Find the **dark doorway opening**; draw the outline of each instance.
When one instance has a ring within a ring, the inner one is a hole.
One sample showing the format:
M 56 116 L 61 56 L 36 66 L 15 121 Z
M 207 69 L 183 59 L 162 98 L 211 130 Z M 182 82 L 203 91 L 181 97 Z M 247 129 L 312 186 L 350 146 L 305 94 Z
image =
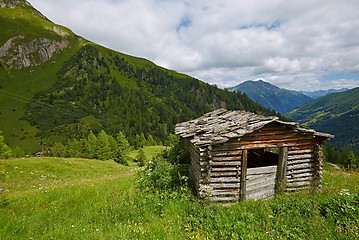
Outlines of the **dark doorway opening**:
M 263 148 L 259 149 L 248 149 L 247 166 L 249 168 L 254 168 L 261 167 L 278 165 L 279 149 L 280 148 Z

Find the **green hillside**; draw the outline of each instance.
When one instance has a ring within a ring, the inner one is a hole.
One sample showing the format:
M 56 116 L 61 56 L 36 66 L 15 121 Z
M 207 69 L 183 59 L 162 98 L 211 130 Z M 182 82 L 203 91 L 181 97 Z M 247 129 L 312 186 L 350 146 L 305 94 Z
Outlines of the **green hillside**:
M 335 135 L 335 138 L 328 142 L 342 149 L 347 146 L 359 153 L 359 88 L 355 88 L 344 92 L 331 94 L 330 94 L 312 101 L 289 113 L 286 116 L 302 123 L 310 127 L 320 131 L 324 131 Z
M 2 28 L 0 36 L 0 129 L 11 147 L 17 145 L 32 153 L 57 141 L 65 141 L 69 138 L 79 137 L 91 130 L 98 133 L 102 129 L 115 136 L 120 130 L 125 133 L 132 145 L 143 132 L 146 138 L 153 137 L 157 142 L 164 141 L 168 134 L 173 132 L 174 124 L 197 116 L 220 107 L 231 109 L 243 109 L 269 115 L 268 110 L 239 93 L 233 93 L 220 89 L 188 76 L 159 67 L 147 60 L 122 54 L 87 41 L 73 34 L 70 30 L 52 23 L 24 1 L 2 1 L 0 9 L 0 24 Z M 13 4 L 9 8 L 9 2 Z
M 0 129 L 6 137 L 10 145 L 18 145 L 28 151 L 33 151 L 39 148 L 40 140 L 36 137 L 37 131 L 36 127 L 32 126 L 26 121 L 22 119 L 24 115 L 27 105 L 36 93 L 46 89 L 52 85 L 57 81 L 57 73 L 66 60 L 76 52 L 84 41 L 73 34 L 70 30 L 49 21 L 24 1 L 5 1 L 9 4 L 14 3 L 18 7 L 0 7 L 0 24 L 1 28 L 0 35 Z M 67 41 L 66 48 L 54 53 L 50 59 L 46 61 L 39 56 L 39 51 L 29 51 L 29 54 L 25 57 L 30 65 L 25 67 L 21 61 L 16 61 L 21 53 L 20 49 L 27 47 L 36 49 L 35 45 L 40 48 L 45 46 L 37 42 L 44 39 L 58 43 L 63 41 Z M 6 52 L 6 43 L 11 43 L 10 47 Z
M 246 81 L 234 87 L 228 89 L 239 92 L 246 93 L 249 98 L 259 103 L 265 107 L 274 110 L 279 113 L 283 114 L 312 100 L 311 98 L 299 92 L 280 88 L 265 81 L 260 80 L 258 81 Z
M 17 239 L 358 239 L 359 233 L 358 195 L 359 177 L 358 172 L 345 172 L 324 166 L 323 173 L 323 191 L 318 194 L 306 192 L 280 196 L 273 199 L 262 201 L 248 201 L 224 206 L 216 204 L 200 203 L 186 191 L 178 191 L 151 194 L 139 190 L 136 183 L 137 179 L 133 168 L 126 167 L 111 161 L 104 161 L 80 159 L 45 158 L 29 158 L 24 160 L 18 159 L 0 160 L 0 188 L 3 192 L 0 196 L 0 240 Z

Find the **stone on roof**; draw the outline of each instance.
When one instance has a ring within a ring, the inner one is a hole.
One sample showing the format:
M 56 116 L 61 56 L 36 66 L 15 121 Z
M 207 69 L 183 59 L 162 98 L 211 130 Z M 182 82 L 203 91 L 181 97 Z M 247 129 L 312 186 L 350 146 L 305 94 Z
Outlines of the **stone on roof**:
M 272 116 L 264 116 L 253 113 L 240 110 L 230 111 L 222 108 L 205 114 L 199 118 L 185 122 L 177 124 L 175 128 L 175 133 L 183 138 L 190 138 L 190 142 L 198 146 L 217 144 L 226 142 L 230 139 L 234 138 L 238 138 L 255 131 L 270 123 L 275 122 L 288 126 L 294 127 L 299 132 L 312 134 L 319 137 L 332 138 L 333 136 L 329 134 L 317 132 L 311 129 L 305 128 L 294 122 L 285 122 L 278 119 L 278 117 Z

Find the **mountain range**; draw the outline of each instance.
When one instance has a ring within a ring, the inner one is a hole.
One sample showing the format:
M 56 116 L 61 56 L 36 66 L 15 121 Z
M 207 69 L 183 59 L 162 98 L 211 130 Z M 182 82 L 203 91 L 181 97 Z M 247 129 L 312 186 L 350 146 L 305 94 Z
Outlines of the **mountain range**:
M 223 90 L 192 77 L 160 67 L 145 59 L 134 57 L 108 49 L 74 34 L 71 30 L 50 21 L 25 0 L 0 0 L 0 130 L 10 146 L 19 146 L 31 153 L 58 141 L 65 142 L 72 138 L 77 138 L 87 134 L 90 130 L 95 133 L 103 130 L 114 136 L 121 131 L 126 135 L 130 143 L 134 144 L 140 135 L 150 138 L 159 143 L 164 142 L 166 138 L 173 130 L 175 124 L 201 115 L 206 112 L 222 107 L 229 109 L 242 109 L 266 115 L 272 114 L 270 110 L 251 100 L 244 94 Z
M 265 107 L 274 110 L 279 113 L 283 114 L 312 100 L 313 99 L 304 94 L 299 92 L 280 88 L 276 86 L 262 80 L 256 81 L 246 81 L 236 86 L 229 88 L 229 90 L 239 92 L 245 93 L 248 97 L 264 106 Z
M 319 98 L 307 103 L 296 109 L 286 114 L 286 116 L 307 126 L 320 131 L 324 131 L 335 135 L 335 138 L 330 141 L 331 144 L 339 148 L 349 147 L 359 153 L 359 88 L 355 88 L 348 91 L 330 94 Z
M 331 89 L 325 90 L 309 91 L 298 91 L 301 93 L 306 95 L 311 98 L 315 99 L 329 94 L 334 93 L 343 92 L 349 90 L 348 88 L 343 88 L 339 89 Z

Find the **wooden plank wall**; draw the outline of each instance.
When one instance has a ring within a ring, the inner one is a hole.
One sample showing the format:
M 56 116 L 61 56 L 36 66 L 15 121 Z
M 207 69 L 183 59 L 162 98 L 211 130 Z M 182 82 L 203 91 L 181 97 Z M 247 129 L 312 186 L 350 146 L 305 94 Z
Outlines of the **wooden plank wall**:
M 199 193 L 199 191 L 202 185 L 207 185 L 208 183 L 208 165 L 209 167 L 208 158 L 208 154 L 206 150 L 205 149 L 201 149 L 197 147 L 192 144 L 187 140 L 185 143 L 190 154 L 191 160 L 190 158 L 189 173 L 189 177 L 194 189 L 196 193 Z
M 208 157 L 210 166 L 208 175 L 209 177 L 209 182 L 212 189 L 212 194 L 211 201 L 238 201 L 240 192 L 241 161 L 242 157 L 242 150 L 229 149 L 224 145 L 220 145 L 209 147 L 208 152 Z
M 286 185 L 286 191 L 288 192 L 301 190 L 320 187 L 320 182 L 314 180 L 318 179 L 314 176 L 319 175 L 321 179 L 321 173 L 318 165 L 319 165 L 318 159 L 317 159 L 315 154 L 316 144 L 313 142 L 308 142 L 298 146 L 289 147 L 287 165 L 287 171 L 286 176 L 287 180 Z
M 321 180 L 321 163 L 321 150 L 318 144 L 320 142 L 310 134 L 300 134 L 287 127 L 276 124 L 269 124 L 261 129 L 245 136 L 240 139 L 233 139 L 223 144 L 218 144 L 213 146 L 197 147 L 187 141 L 187 145 L 191 154 L 190 175 L 194 181 L 195 189 L 198 193 L 202 186 L 210 187 L 212 195 L 209 200 L 216 201 L 239 201 L 240 197 L 240 182 L 242 158 L 242 151 L 246 149 L 276 147 L 288 147 L 288 151 L 287 164 L 284 182 L 284 191 L 288 192 L 311 188 L 320 188 Z M 260 194 L 261 190 L 255 190 L 250 187 L 245 190 L 254 195 L 255 197 L 268 194 Z M 265 181 L 258 184 L 264 184 Z M 265 178 L 269 176 L 261 176 Z
M 277 171 L 277 165 L 272 166 L 253 168 L 247 168 L 246 189 L 246 199 L 255 199 L 253 200 L 269 198 L 275 194 L 276 179 Z

